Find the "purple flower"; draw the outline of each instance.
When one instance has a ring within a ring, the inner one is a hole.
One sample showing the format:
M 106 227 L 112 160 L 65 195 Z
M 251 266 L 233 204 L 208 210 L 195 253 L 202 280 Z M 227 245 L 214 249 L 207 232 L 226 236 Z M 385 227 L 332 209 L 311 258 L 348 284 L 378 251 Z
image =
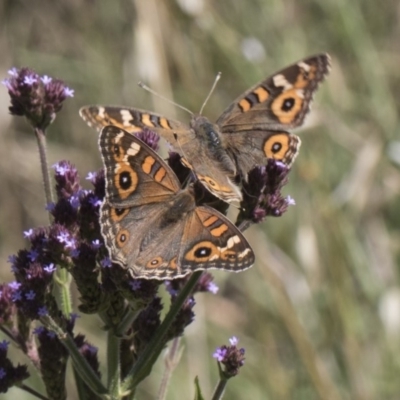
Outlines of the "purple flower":
M 49 265 L 43 267 L 43 270 L 48 273 L 52 273 L 56 270 L 56 266 L 55 268 L 54 263 L 50 263 Z
M 48 337 L 52 339 L 54 339 L 56 336 L 55 332 L 51 331 L 48 331 L 47 334 Z
M 217 361 L 222 362 L 226 355 L 227 351 L 227 349 L 226 348 L 222 348 L 218 347 L 213 354 L 213 358 L 217 359 Z
M 103 258 L 100 262 L 103 268 L 110 268 L 112 265 L 112 263 L 109 257 L 104 257 L 106 258 Z
M 16 281 L 11 281 L 13 282 L 8 283 L 8 287 L 13 290 L 18 290 L 20 287 L 21 285 L 22 284 Z
M 158 151 L 159 146 L 158 143 L 160 139 L 159 135 L 147 128 L 146 128 L 134 135 L 137 137 L 145 143 L 154 150 Z
M 64 163 L 61 162 L 57 163 L 56 163 L 51 167 L 54 168 L 57 174 L 63 176 L 68 172 L 70 171 L 70 167 Z
M 228 379 L 238 374 L 239 370 L 244 364 L 245 357 L 244 359 L 245 350 L 242 348 L 238 349 L 236 346 L 239 340 L 234 336 L 229 339 L 231 345 L 229 346 L 224 345 L 216 349 L 213 355 L 224 367 L 221 372 L 226 379 Z
M 97 354 L 98 350 L 98 348 L 92 345 L 88 344 L 86 346 L 87 351 L 88 351 L 93 355 Z
M 73 238 L 70 239 L 70 240 L 66 242 L 66 248 L 72 250 L 74 250 L 76 247 L 76 240 Z
M 141 281 L 139 280 L 131 280 L 130 282 L 129 280 L 129 285 L 133 291 L 135 291 L 139 289 L 140 289 L 141 285 Z
M 73 97 L 73 90 L 69 88 L 60 80 L 51 78 L 46 75 L 41 77 L 35 72 L 28 68 L 23 68 L 19 69 L 13 68 L 8 71 L 11 76 L 1 82 L 7 87 L 11 102 L 9 109 L 12 115 L 25 116 L 34 128 L 39 128 L 43 130 L 54 120 L 57 112 L 61 110 L 64 100 L 68 97 Z
M 212 293 L 215 294 L 218 292 L 219 288 L 214 282 L 209 282 L 207 286 L 207 290 Z
M 74 209 L 78 209 L 80 205 L 80 201 L 79 196 L 74 196 L 74 195 L 70 197 L 69 201 L 71 205 Z
M 28 257 L 32 263 L 33 262 L 37 259 L 38 255 L 39 257 L 39 252 L 36 250 L 34 249 L 30 251 L 29 250 Z
M 284 198 L 281 193 L 281 190 L 288 181 L 288 175 L 291 169 L 279 161 L 269 159 L 267 165 L 257 167 L 249 172 L 247 181 L 243 182 L 243 200 L 241 204 L 241 210 L 238 217 L 237 224 L 239 225 L 246 220 L 255 223 L 261 222 L 267 216 L 281 216 L 287 210 L 288 206 L 294 204 L 294 200 L 290 197 Z
M 80 251 L 79 249 L 73 249 L 70 253 L 71 257 L 75 258 L 79 257 Z
M 297 204 L 296 203 L 294 199 L 289 195 L 286 198 L 287 203 L 289 206 L 293 206 Z
M 95 195 L 94 197 L 90 198 L 89 203 L 90 201 L 90 204 L 94 207 L 100 207 L 102 203 L 102 200 L 98 199 Z
M 15 67 L 11 68 L 9 71 L 8 69 L 8 74 L 14 77 L 16 77 L 18 74 L 18 69 Z
M 41 78 L 41 82 L 42 81 L 44 85 L 47 85 L 51 83 L 52 82 L 52 78 L 46 75 L 45 75 Z
M 237 345 L 239 340 L 238 341 L 237 337 L 234 336 L 230 338 L 229 341 L 231 345 L 231 346 L 235 346 Z
M 18 301 L 21 301 L 22 299 L 22 295 L 20 291 L 18 290 L 14 292 L 13 293 L 11 297 L 11 298 L 14 303 Z
M 17 259 L 16 255 L 10 255 L 7 260 L 7 262 L 8 262 L 12 264 L 14 264 L 15 263 Z
M 98 239 L 92 241 L 92 245 L 95 249 L 99 249 L 102 245 L 101 241 Z
M 170 295 L 174 297 L 175 296 L 179 293 L 177 289 L 174 288 L 171 281 L 165 280 L 164 282 L 166 289 Z
M 5 368 L 0 368 L 0 379 L 2 379 L 7 375 L 4 369 Z
M 34 230 L 32 229 L 27 230 L 29 231 L 25 231 L 23 232 L 24 238 L 30 238 L 34 232 Z
M 36 78 L 33 76 L 25 76 L 23 82 L 28 85 L 30 86 L 37 82 L 37 78 Z
M 46 306 L 43 306 L 39 308 L 38 311 L 38 315 L 41 317 L 48 315 L 48 311 Z
M 93 184 L 95 180 L 96 180 L 97 174 L 96 172 L 95 172 L 89 172 L 85 179 L 91 181 Z
M 66 247 L 75 247 L 73 246 L 72 246 L 73 240 L 70 236 L 69 232 L 64 232 L 66 231 L 62 232 L 58 235 L 57 236 L 58 241 L 61 243 L 66 245 Z
M 0 350 L 7 351 L 8 347 L 10 343 L 11 342 L 9 342 L 5 340 L 4 340 L 0 342 Z
M 64 93 L 66 97 L 74 97 L 74 90 L 67 87 L 64 88 Z
M 48 203 L 45 208 L 45 210 L 50 212 L 54 211 L 55 207 L 55 203 L 51 202 L 53 203 Z
M 43 333 L 44 333 L 45 329 L 43 326 L 39 326 L 37 327 L 33 330 L 33 334 L 39 335 Z
M 76 313 L 71 313 L 70 316 L 72 322 L 75 322 L 76 320 L 76 319 L 80 318 L 80 315 Z
M 34 300 L 36 296 L 35 292 L 32 290 L 29 291 L 29 292 L 25 294 L 26 299 L 29 300 Z

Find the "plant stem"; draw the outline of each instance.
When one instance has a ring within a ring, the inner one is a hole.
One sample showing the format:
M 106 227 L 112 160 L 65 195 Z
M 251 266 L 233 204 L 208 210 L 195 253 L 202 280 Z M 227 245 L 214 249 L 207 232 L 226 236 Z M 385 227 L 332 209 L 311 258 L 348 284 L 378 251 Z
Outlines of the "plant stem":
M 39 128 L 35 128 L 35 133 L 37 140 L 39 152 L 41 168 L 45 194 L 46 204 L 54 203 L 54 199 L 52 191 L 50 175 L 48 165 L 46 143 L 46 136 L 44 131 Z M 50 223 L 51 221 L 51 217 L 49 212 Z
M 211 400 L 218 400 L 222 399 L 223 393 L 224 395 L 225 390 L 228 380 L 226 379 L 220 379 L 215 389 Z
M 185 301 L 191 293 L 198 281 L 203 271 L 198 271 L 194 272 L 175 300 L 166 316 L 161 324 L 150 340 L 146 348 L 140 355 L 137 361 L 128 374 L 126 379 L 122 383 L 121 387 L 122 391 L 133 390 L 150 372 L 153 365 L 157 359 L 164 345 L 164 336 L 167 334 L 168 330 Z
M 44 400 L 50 400 L 45 396 L 44 396 L 28 386 L 22 383 L 18 385 L 19 388 L 29 393 L 39 399 Z
M 107 336 L 107 366 L 108 380 L 107 385 L 111 395 L 116 399 L 120 392 L 119 387 L 120 389 L 120 338 L 114 335 L 114 334 L 110 329 Z
M 44 188 L 46 204 L 54 203 L 54 197 L 52 191 L 51 180 L 49 170 L 47 155 L 46 136 L 45 131 L 39 128 L 35 128 L 35 133 L 37 140 Z M 59 268 L 58 266 L 54 281 L 56 283 L 54 288 L 56 297 L 60 308 L 65 316 L 69 316 L 72 311 L 71 298 L 69 288 L 69 283 L 70 281 L 68 272 L 64 269 Z M 49 213 L 50 224 L 52 221 L 51 214 Z
M 44 326 L 55 333 L 60 341 L 68 351 L 73 363 L 74 368 L 81 378 L 92 391 L 103 398 L 107 398 L 108 394 L 108 390 L 104 386 L 98 376 L 80 352 L 75 343 L 72 337 L 59 326 L 57 324 L 51 317 L 47 316 L 40 319 Z

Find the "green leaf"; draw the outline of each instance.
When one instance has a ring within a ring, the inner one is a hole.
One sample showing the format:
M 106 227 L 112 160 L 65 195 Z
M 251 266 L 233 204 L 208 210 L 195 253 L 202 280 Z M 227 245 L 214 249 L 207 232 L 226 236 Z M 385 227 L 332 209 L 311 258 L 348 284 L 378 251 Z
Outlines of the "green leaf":
M 196 375 L 195 382 L 195 396 L 194 400 L 204 400 L 204 398 L 201 391 L 198 377 Z

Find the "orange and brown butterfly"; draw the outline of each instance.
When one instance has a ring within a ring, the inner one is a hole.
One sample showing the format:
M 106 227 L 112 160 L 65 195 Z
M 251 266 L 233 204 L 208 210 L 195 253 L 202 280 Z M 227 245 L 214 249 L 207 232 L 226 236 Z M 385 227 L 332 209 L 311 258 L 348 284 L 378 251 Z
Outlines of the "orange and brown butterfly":
M 149 147 L 135 136 L 115 126 L 107 126 L 100 131 L 99 146 L 105 168 L 106 196 L 101 208 L 100 217 L 101 230 L 112 261 L 128 269 L 134 278 L 155 279 L 170 279 L 182 277 L 192 272 L 211 268 L 237 272 L 248 268 L 254 264 L 254 254 L 249 244 L 238 228 L 223 215 L 214 209 L 205 205 L 196 205 L 192 186 L 181 189 L 178 178 L 166 163 Z
M 245 180 L 249 171 L 257 165 L 263 165 L 271 158 L 278 160 L 290 167 L 297 155 L 301 143 L 299 137 L 287 131 L 302 125 L 309 111 L 313 95 L 330 70 L 330 57 L 326 54 L 319 54 L 304 59 L 276 73 L 255 85 L 237 98 L 222 114 L 214 124 L 202 115 L 193 115 L 189 124 L 169 119 L 163 116 L 149 111 L 121 106 L 105 106 L 97 105 L 81 107 L 80 116 L 91 126 L 99 130 L 108 125 L 113 125 L 133 133 L 149 128 L 168 141 L 183 157 L 184 164 L 192 170 L 211 193 L 227 202 L 240 201 L 242 197 L 240 189 L 235 182 L 235 177 L 239 175 Z

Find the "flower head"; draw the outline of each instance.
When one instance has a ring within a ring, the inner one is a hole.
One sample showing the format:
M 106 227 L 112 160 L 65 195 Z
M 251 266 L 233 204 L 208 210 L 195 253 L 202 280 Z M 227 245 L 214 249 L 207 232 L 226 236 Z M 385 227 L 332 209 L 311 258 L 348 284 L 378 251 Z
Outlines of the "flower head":
M 151 148 L 156 151 L 158 151 L 159 147 L 158 143 L 160 138 L 159 135 L 149 129 L 146 128 L 136 134 L 136 138 L 137 137 L 145 143 Z
M 11 387 L 16 385 L 29 377 L 26 365 L 19 365 L 15 367 L 7 356 L 8 348 L 8 342 L 3 340 L 0 344 L 0 393 L 6 393 Z
M 73 96 L 73 90 L 69 89 L 61 80 L 49 78 L 46 74 L 42 78 L 34 71 L 28 68 L 13 68 L 8 71 L 10 77 L 2 81 L 8 90 L 11 100 L 11 105 L 9 108 L 11 114 L 21 116 L 25 116 L 34 128 L 39 128 L 43 130 L 54 120 L 57 112 L 61 110 L 62 104 L 66 98 Z
M 267 216 L 280 216 L 286 211 L 289 206 L 294 204 L 294 200 L 289 196 L 285 198 L 281 195 L 281 189 L 288 181 L 288 174 L 291 169 L 281 162 L 276 160 L 270 159 L 266 166 L 257 167 L 249 172 L 247 182 L 243 182 L 243 200 L 241 204 L 241 210 L 238 217 L 239 222 L 246 220 L 256 223 L 260 222 Z
M 213 357 L 225 367 L 221 372 L 227 380 L 228 379 L 238 374 L 239 370 L 244 364 L 244 356 L 245 352 L 244 348 L 237 348 L 238 340 L 235 336 L 229 338 L 230 346 L 223 345 L 223 346 L 217 348 L 213 354 Z

